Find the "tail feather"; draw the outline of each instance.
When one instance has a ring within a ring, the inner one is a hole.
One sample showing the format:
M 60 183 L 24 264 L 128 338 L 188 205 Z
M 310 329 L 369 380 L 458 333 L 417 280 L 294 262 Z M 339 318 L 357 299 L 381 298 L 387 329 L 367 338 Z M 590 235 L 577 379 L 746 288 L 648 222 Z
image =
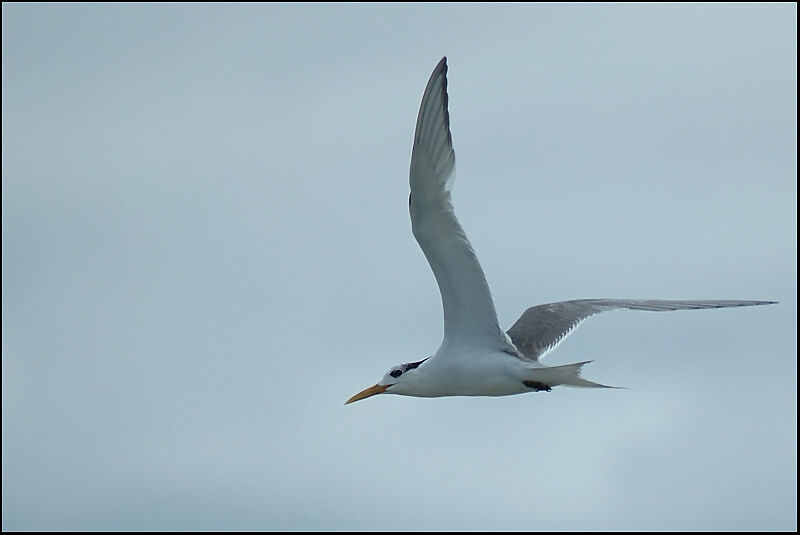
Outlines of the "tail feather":
M 530 370 L 532 380 L 543 383 L 549 386 L 566 386 L 596 388 L 619 388 L 617 387 L 605 385 L 584 379 L 580 375 L 582 367 L 592 361 L 585 361 L 566 365 L 549 367 L 549 366 L 534 368 Z

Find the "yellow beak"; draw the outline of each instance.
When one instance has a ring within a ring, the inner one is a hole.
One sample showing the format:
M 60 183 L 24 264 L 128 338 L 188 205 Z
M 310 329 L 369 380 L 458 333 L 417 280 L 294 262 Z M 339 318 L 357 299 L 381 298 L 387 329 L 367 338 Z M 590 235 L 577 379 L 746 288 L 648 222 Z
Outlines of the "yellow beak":
M 356 394 L 346 401 L 344 405 L 357 401 L 385 392 L 391 385 L 378 385 L 376 384 Z

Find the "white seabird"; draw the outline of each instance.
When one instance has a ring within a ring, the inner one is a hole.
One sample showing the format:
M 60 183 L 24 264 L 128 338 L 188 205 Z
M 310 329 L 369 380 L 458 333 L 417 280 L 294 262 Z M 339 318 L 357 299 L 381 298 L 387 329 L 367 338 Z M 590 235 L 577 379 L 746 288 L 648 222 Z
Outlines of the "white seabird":
M 618 309 L 661 311 L 738 307 L 770 304 L 774 301 L 712 300 L 675 300 L 583 299 L 539 305 L 528 309 L 506 333 L 499 326 L 491 294 L 481 266 L 455 214 L 451 200 L 455 160 L 449 123 L 446 57 L 433 70 L 424 92 L 417 120 L 410 169 L 410 193 L 409 207 L 413 233 L 432 269 L 440 290 L 444 315 L 444 338 L 435 355 L 417 362 L 401 364 L 391 368 L 378 383 L 351 397 L 346 404 L 383 393 L 422 397 L 463 396 L 503 396 L 535 391 L 549 391 L 556 385 L 609 388 L 580 377 L 581 367 L 589 361 L 553 367 L 541 364 L 538 359 L 554 348 L 584 320 L 597 313 Z

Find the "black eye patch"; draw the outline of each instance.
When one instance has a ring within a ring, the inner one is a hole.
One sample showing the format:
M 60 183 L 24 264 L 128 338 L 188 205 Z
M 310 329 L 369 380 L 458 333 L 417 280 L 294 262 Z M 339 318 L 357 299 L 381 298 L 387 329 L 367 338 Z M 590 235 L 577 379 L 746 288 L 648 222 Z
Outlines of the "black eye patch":
M 395 378 L 396 378 L 403 374 L 402 370 L 398 369 L 391 371 L 390 374 L 391 376 Z

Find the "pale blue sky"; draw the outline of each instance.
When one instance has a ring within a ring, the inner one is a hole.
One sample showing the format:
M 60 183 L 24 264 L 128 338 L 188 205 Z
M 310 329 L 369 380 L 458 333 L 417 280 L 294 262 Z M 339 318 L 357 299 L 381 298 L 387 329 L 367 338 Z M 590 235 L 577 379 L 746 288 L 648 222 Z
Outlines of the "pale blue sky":
M 650 530 L 796 529 L 797 107 L 796 4 L 719 5 L 116 5 L 4 4 L 2 8 L 2 529 L 15 530 L 383 529 Z M 546 359 L 554 365 L 593 359 L 584 376 L 629 390 L 604 391 L 569 389 L 503 398 L 418 399 L 384 395 L 344 407 L 347 397 L 374 383 L 394 364 L 418 360 L 434 352 L 441 338 L 441 305 L 433 277 L 409 230 L 407 174 L 417 108 L 428 76 L 443 54 L 448 56 L 451 124 L 457 159 L 455 208 L 486 271 L 502 325 L 510 326 L 527 306 L 578 297 L 778 299 L 772 307 L 659 314 L 615 312 L 591 319 Z

